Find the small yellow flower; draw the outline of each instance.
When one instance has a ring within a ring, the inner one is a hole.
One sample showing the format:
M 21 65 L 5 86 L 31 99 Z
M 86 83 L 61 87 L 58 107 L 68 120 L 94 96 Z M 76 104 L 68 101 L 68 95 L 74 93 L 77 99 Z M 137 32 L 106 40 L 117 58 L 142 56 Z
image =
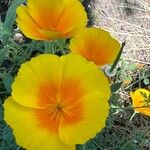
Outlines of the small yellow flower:
M 121 47 L 117 40 L 112 37 L 111 36 L 108 32 L 104 30 L 99 28 L 92 27 L 90 28 L 86 28 L 83 30 L 81 32 L 71 39 L 70 46 L 71 51 L 74 53 L 78 53 L 85 57 L 89 60 L 93 61 L 96 64 L 101 66 L 107 64 L 112 63 L 116 58 L 119 51 Z
M 108 115 L 109 107 L 108 101 L 110 94 L 110 90 L 108 81 L 103 72 L 99 70 L 95 64 L 87 61 L 86 59 L 78 55 L 69 54 L 61 57 L 49 54 L 43 54 L 31 59 L 31 61 L 27 62 L 22 65 L 12 86 L 12 97 L 7 98 L 4 105 L 4 117 L 8 124 L 12 127 L 17 143 L 21 145 L 28 150 L 75 150 L 75 144 L 80 144 L 84 143 L 91 138 L 95 136 L 97 132 L 101 130 L 105 125 L 105 121 Z
M 54 40 L 60 38 L 69 38 L 73 36 L 82 29 L 86 26 L 87 20 L 87 15 L 81 3 L 77 0 L 41 0 L 43 1 L 37 0 L 27 0 L 27 5 L 25 6 L 19 6 L 17 9 L 17 14 L 18 16 L 16 20 L 17 23 L 22 32 L 28 37 L 32 39 L 41 40 Z
M 150 91 L 143 89 L 139 89 L 137 90 L 133 93 L 134 92 L 131 92 L 131 96 L 133 104 L 134 108 L 135 106 L 135 111 L 138 112 L 139 112 L 146 115 L 150 116 Z

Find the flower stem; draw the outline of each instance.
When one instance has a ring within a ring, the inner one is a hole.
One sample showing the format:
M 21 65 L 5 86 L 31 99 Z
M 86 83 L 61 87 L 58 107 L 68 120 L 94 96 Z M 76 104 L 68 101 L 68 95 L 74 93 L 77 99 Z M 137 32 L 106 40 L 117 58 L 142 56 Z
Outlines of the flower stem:
M 113 71 L 117 65 L 121 56 L 123 49 L 125 45 L 125 42 L 123 42 L 120 50 L 117 56 L 117 57 L 114 62 L 110 69 L 109 73 L 110 71 L 110 73 L 113 72 Z
M 64 48 L 64 47 L 60 42 L 56 40 L 55 42 L 60 49 L 61 50 L 65 49 Z
M 44 53 L 53 54 L 54 54 L 54 43 L 49 41 L 44 41 Z
M 145 106 L 137 107 L 129 106 L 127 107 L 111 107 L 111 109 L 120 109 L 124 110 L 131 109 L 144 108 L 150 108 L 149 106 Z

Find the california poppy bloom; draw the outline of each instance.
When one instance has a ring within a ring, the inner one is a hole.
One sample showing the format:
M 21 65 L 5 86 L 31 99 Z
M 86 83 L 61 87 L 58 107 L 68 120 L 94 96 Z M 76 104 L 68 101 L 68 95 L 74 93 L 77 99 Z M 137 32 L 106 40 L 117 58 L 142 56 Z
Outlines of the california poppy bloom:
M 85 57 L 89 60 L 100 66 L 111 63 L 115 60 L 121 47 L 118 41 L 111 36 L 108 32 L 104 30 L 99 28 L 92 27 L 90 28 L 86 28 L 83 30 L 81 32 L 71 39 L 70 44 L 70 48 L 73 53 L 78 53 Z
M 97 132 L 101 130 L 105 125 L 105 121 L 108 115 L 109 107 L 108 101 L 110 94 L 110 90 L 108 81 L 102 71 L 100 71 L 94 63 L 89 62 L 84 58 L 79 55 L 74 55 L 70 54 L 60 57 L 49 54 L 44 54 L 36 57 L 27 62 L 22 65 L 12 86 L 12 97 L 7 98 L 4 105 L 4 117 L 7 122 L 12 128 L 18 144 L 29 150 L 75 150 L 75 144 L 80 144 L 84 143 L 91 138 L 95 136 Z
M 26 36 L 29 38 L 39 40 L 54 40 L 60 38 L 69 38 L 73 36 L 82 29 L 86 26 L 87 20 L 87 15 L 80 1 L 76 0 L 41 0 L 43 1 L 37 0 L 27 0 L 27 4 L 26 6 L 22 5 L 17 8 L 17 17 L 16 21 L 19 27 L 24 34 Z
M 135 92 L 131 92 L 131 96 L 133 104 L 135 111 L 146 115 L 150 116 L 150 91 L 143 89 L 139 88 L 141 89 L 136 90 Z

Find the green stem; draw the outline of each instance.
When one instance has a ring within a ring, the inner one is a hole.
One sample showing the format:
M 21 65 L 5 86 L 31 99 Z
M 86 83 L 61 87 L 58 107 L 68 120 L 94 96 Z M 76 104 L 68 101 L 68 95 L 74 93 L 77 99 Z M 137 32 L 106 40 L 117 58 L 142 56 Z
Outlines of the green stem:
M 138 112 L 134 112 L 131 117 L 130 116 L 129 123 L 130 123 L 134 117 L 137 113 Z
M 120 50 L 117 56 L 117 57 L 114 62 L 110 69 L 109 73 L 110 71 L 110 73 L 114 70 L 118 63 L 122 53 L 123 49 L 125 45 L 125 42 L 123 42 Z
M 57 39 L 55 42 L 61 51 L 62 51 L 63 55 L 67 54 L 66 53 L 65 49 L 64 51 L 65 46 L 63 46 Z
M 84 143 L 83 148 L 83 150 L 86 150 L 86 145 Z
M 55 43 L 48 41 L 44 41 L 44 53 L 53 54 L 54 54 L 54 45 L 53 44 Z
M 150 107 L 146 106 L 137 107 L 133 107 L 129 106 L 130 107 L 111 107 L 111 109 L 122 109 L 126 110 L 127 109 L 131 109 L 144 108 L 150 108 Z
M 63 50 L 64 48 L 65 47 L 56 40 L 55 42 L 60 49 Z
M 129 89 L 131 87 L 135 84 L 144 79 L 145 78 L 146 78 L 150 77 L 150 75 L 148 75 L 143 77 L 142 77 L 139 79 L 135 81 L 131 84 L 125 88 L 125 90 Z

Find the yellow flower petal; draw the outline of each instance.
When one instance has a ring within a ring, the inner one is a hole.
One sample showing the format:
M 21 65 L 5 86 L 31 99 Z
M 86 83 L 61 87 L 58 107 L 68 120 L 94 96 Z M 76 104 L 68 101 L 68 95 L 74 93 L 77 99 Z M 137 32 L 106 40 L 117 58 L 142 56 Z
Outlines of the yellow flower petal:
M 61 57 L 62 62 L 63 66 L 63 72 L 62 77 L 68 79 L 72 78 L 78 81 L 80 80 L 82 81 L 81 84 L 82 88 L 84 88 L 88 94 L 91 92 L 100 91 L 106 93 L 106 95 L 110 94 L 110 93 L 109 89 L 105 89 L 105 87 L 109 87 L 109 83 L 108 80 L 104 74 L 101 70 L 97 69 L 97 67 L 93 62 L 89 62 L 85 59 L 84 59 L 80 56 L 74 54 L 70 54 L 70 56 L 68 57 L 65 56 Z M 77 69 L 74 69 L 75 68 Z
M 4 118 L 11 127 L 12 127 L 14 135 L 15 135 L 17 143 L 22 146 L 28 150 L 50 150 L 48 149 L 57 150 L 75 150 L 75 146 L 69 146 L 64 143 L 61 141 L 60 140 L 58 135 L 50 132 L 51 131 L 44 128 L 42 128 L 39 124 L 39 120 L 37 120 L 36 115 L 35 116 L 37 110 L 28 108 L 20 105 L 14 101 L 10 96 L 5 102 L 4 105 Z
M 69 125 L 65 123 L 64 124 L 62 123 L 59 129 L 60 136 L 63 141 L 69 145 L 72 145 L 76 143 L 81 144 L 85 143 L 87 141 L 91 138 L 95 137 L 97 132 L 98 132 L 105 126 L 105 122 L 108 115 L 109 109 L 107 99 L 108 101 L 109 95 L 103 93 L 97 92 L 93 93 L 86 96 L 80 100 L 84 107 L 84 113 L 82 117 L 82 120 L 76 123 Z
M 60 19 L 58 23 L 57 27 L 59 31 L 64 33 L 63 37 L 68 37 L 68 38 L 73 36 L 79 32 L 86 26 L 87 20 L 87 15 L 83 8 L 82 4 L 79 2 L 78 4 L 76 0 L 64 0 L 63 3 L 64 7 L 63 14 Z
M 18 16 L 16 20 L 18 24 L 19 27 L 26 36 L 33 39 L 42 40 L 54 40 L 60 38 L 69 38 L 71 37 L 85 27 L 87 22 L 87 16 L 83 6 L 82 6 L 81 2 L 80 2 L 76 0 L 46 0 L 42 1 L 36 0 L 28 0 L 27 6 L 19 6 L 17 9 L 17 14 Z
M 14 82 L 12 86 L 12 96 L 14 100 L 23 105 L 26 106 L 34 108 L 42 108 L 44 107 L 39 105 L 38 99 L 39 95 L 38 94 L 40 87 L 44 84 L 48 83 L 59 84 L 61 77 L 61 67 L 59 59 L 59 57 L 55 55 L 44 54 L 34 58 L 32 58 L 32 60 L 25 63 L 21 65 L 21 67 Z
M 134 92 L 131 92 L 131 96 L 133 104 L 134 108 L 135 106 L 135 111 L 138 112 L 139 112 L 146 115 L 150 116 L 150 99 L 149 100 L 149 102 L 144 101 L 147 100 L 148 100 L 148 99 L 150 96 L 150 92 L 147 90 L 143 89 L 139 89 L 137 90 L 133 93 Z M 144 97 L 144 93 L 147 97 L 147 98 Z
M 59 129 L 60 136 L 62 140 L 66 143 L 71 145 L 76 143 L 81 144 L 85 143 L 87 140 L 95 136 L 97 132 L 105 126 L 105 121 L 108 115 L 109 107 L 107 100 L 108 101 L 110 94 L 109 84 L 107 79 L 103 73 L 99 70 L 95 68 L 98 68 L 93 64 L 95 63 L 87 63 L 86 59 L 83 59 L 81 64 L 81 57 L 77 57 L 76 55 L 70 55 L 70 57 L 63 57 L 61 58 L 64 66 L 64 70 L 63 75 L 64 79 L 68 79 L 72 78 L 75 80 L 80 81 L 81 79 L 80 85 L 81 83 L 81 88 L 82 90 L 87 92 L 82 97 L 80 100 L 81 106 L 84 107 L 83 112 L 76 112 L 76 114 L 80 113 L 82 119 L 77 122 L 71 123 L 68 124 L 68 121 L 64 120 L 61 125 Z M 76 102 L 74 106 L 72 103 L 72 107 L 76 106 Z M 73 60 L 72 64 L 70 62 Z M 72 69 L 72 68 L 76 68 L 77 69 Z M 87 130 L 87 126 L 88 128 L 88 133 Z M 76 91 L 78 90 L 73 90 Z
M 120 49 L 120 45 L 118 42 L 118 41 L 111 37 L 109 33 L 103 29 L 97 28 L 91 27 L 93 28 L 86 28 L 76 36 L 73 38 L 71 40 L 70 44 L 70 48 L 73 53 L 78 53 L 85 57 L 89 60 L 93 61 L 96 64 L 101 66 L 107 64 L 111 63 L 115 60 Z
M 27 2 L 28 10 L 30 14 L 33 18 L 39 25 L 42 28 L 49 30 L 49 29 L 52 30 L 57 24 L 62 14 L 63 6 L 63 0 L 45 0 L 41 1 L 37 0 L 28 0 Z
M 70 54 L 60 57 L 54 55 L 48 54 L 44 54 L 36 57 L 27 62 L 22 65 L 16 78 L 12 86 L 12 96 L 15 102 L 21 106 L 28 107 L 37 111 L 31 116 L 35 116 L 38 121 L 40 127 L 45 129 L 52 133 L 59 135 L 62 141 L 69 145 L 73 145 L 86 142 L 90 138 L 95 136 L 97 132 L 101 130 L 104 127 L 106 118 L 108 114 L 108 101 L 110 94 L 110 90 L 108 80 L 102 71 L 98 69 L 94 63 L 88 61 L 80 55 L 76 55 Z M 85 129 L 85 124 L 90 124 L 89 130 Z M 72 133 L 74 129 L 75 133 Z
M 18 18 L 16 19 L 16 23 L 17 22 L 19 27 L 25 35 L 33 39 L 43 39 L 43 40 L 48 38 L 47 36 L 43 34 L 43 32 L 40 28 L 36 22 L 34 22 L 28 11 L 28 10 L 25 6 L 21 6 L 17 8 L 17 14 L 20 14 Z

